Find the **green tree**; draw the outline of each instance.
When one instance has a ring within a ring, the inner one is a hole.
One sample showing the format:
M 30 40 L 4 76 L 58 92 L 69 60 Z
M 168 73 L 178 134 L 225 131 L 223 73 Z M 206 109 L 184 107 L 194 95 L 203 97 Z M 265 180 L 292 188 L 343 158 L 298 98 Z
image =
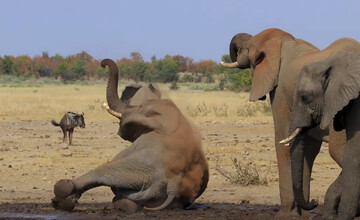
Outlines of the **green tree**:
M 92 56 L 85 51 L 83 51 L 75 55 L 75 59 L 79 59 L 85 62 L 90 62 L 94 60 Z
M 139 52 L 131 52 L 131 54 L 130 55 L 132 60 L 136 62 L 144 62 L 143 58 Z
M 144 78 L 145 74 L 150 67 L 150 65 L 145 62 L 141 61 L 137 61 L 139 62 L 133 62 L 131 66 L 131 78 L 135 80 L 136 81 L 144 81 Z
M 230 63 L 232 62 L 231 58 L 229 54 L 224 54 L 226 55 L 223 55 L 221 59 L 223 62 Z
M 98 78 L 106 78 L 107 80 L 108 74 L 109 74 L 108 69 L 104 68 L 99 65 L 96 69 L 96 74 Z
M 29 56 L 25 55 L 21 55 L 23 56 L 19 56 L 14 59 L 13 67 L 13 71 L 16 75 L 21 76 L 28 76 L 32 75 L 33 71 L 32 70 L 32 60 Z
M 14 58 L 10 56 L 5 55 L 3 60 L 2 63 L 2 72 L 5 74 L 13 74 Z
M 179 72 L 179 67 L 177 63 L 171 56 L 167 55 L 161 60 L 159 60 L 154 63 L 153 66 L 152 80 L 154 81 L 165 82 L 170 82 L 177 81 L 178 77 L 177 73 Z
M 49 55 L 47 51 L 43 51 L 42 54 L 42 58 L 49 58 Z
M 69 77 L 70 77 L 69 80 L 82 80 L 86 74 L 87 73 L 87 69 L 85 65 L 86 64 L 84 60 L 78 59 L 76 59 L 70 67 L 70 73 L 71 73 Z
M 228 75 L 230 86 L 229 84 L 228 89 L 235 91 L 249 91 L 251 86 L 252 80 L 252 74 L 251 69 L 245 69 L 238 72 L 231 74 Z
M 64 61 L 60 63 L 57 67 L 55 71 L 55 75 L 61 77 L 62 81 L 66 82 L 68 80 L 68 76 L 70 71 L 69 70 L 68 63 Z

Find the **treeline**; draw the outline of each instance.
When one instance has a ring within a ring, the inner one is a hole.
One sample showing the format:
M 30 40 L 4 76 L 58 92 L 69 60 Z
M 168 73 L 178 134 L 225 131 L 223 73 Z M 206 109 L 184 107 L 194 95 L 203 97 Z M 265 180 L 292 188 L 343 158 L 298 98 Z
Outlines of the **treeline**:
M 191 58 L 178 55 L 173 56 L 167 55 L 161 59 L 157 59 L 154 55 L 150 62 L 146 62 L 139 52 L 132 52 L 128 58 L 122 58 L 116 61 L 118 66 L 121 79 L 150 82 L 162 82 L 166 83 L 187 82 L 218 83 L 220 89 L 227 88 L 231 90 L 247 90 L 251 84 L 251 74 L 250 70 L 228 69 L 222 67 L 214 61 L 210 60 L 205 60 L 196 62 Z M 100 65 L 100 60 L 94 59 L 91 55 L 84 51 L 77 54 L 64 57 L 58 54 L 51 56 L 46 52 L 43 52 L 41 56 L 36 56 L 32 58 L 26 55 L 16 57 L 6 55 L 0 58 L 0 75 L 10 75 L 22 77 L 45 77 L 58 79 L 66 83 L 70 81 L 106 79 L 109 70 L 103 69 Z M 229 54 L 222 57 L 223 61 L 230 62 Z

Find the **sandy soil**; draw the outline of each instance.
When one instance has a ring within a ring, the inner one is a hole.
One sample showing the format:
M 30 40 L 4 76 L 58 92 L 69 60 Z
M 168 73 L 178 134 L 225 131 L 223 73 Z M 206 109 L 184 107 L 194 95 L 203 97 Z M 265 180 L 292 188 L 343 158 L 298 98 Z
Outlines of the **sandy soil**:
M 89 219 L 93 218 L 114 219 L 118 218 L 131 219 L 266 219 L 272 219 L 278 211 L 280 203 L 278 185 L 278 178 L 273 136 L 273 126 L 271 119 L 261 120 L 251 119 L 235 122 L 205 122 L 197 124 L 203 135 L 203 145 L 210 167 L 210 180 L 207 189 L 196 202 L 207 206 L 196 210 L 167 210 L 159 212 L 140 212 L 133 214 L 128 214 L 117 211 L 103 209 L 111 202 L 113 195 L 110 189 L 106 187 L 101 187 L 86 192 L 79 201 L 79 205 L 71 213 L 52 209 L 50 202 L 53 195 L 53 186 L 59 179 L 76 177 L 112 159 L 113 156 L 130 144 L 120 139 L 116 133 L 118 128 L 118 122 L 87 122 L 85 129 L 78 129 L 74 131 L 73 147 L 62 143 L 62 134 L 59 128 L 52 126 L 49 121 L 37 121 L 0 118 L 0 135 L 1 139 L 0 148 L 0 219 L 18 217 L 40 219 Z M 340 172 L 338 167 L 330 158 L 325 143 L 314 165 L 311 198 L 318 199 L 322 203 L 327 188 Z M 233 157 L 246 164 L 251 163 L 256 166 L 261 178 L 266 178 L 268 185 L 246 186 L 233 185 L 214 168 L 219 167 L 229 172 L 235 172 L 231 161 Z

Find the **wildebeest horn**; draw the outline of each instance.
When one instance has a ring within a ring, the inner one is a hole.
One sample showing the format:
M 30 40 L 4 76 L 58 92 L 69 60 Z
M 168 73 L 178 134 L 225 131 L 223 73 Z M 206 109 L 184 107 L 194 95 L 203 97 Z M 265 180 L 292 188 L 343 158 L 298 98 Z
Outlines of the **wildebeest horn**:
M 287 138 L 284 139 L 279 142 L 281 144 L 287 144 L 291 141 L 301 132 L 302 128 L 296 128 L 294 132 Z
M 232 63 L 226 63 L 222 61 L 221 60 L 220 65 L 227 68 L 236 68 L 240 65 L 239 64 L 237 61 Z
M 120 119 L 121 119 L 122 115 L 122 114 L 113 110 L 105 103 L 103 103 L 103 107 L 112 115 Z

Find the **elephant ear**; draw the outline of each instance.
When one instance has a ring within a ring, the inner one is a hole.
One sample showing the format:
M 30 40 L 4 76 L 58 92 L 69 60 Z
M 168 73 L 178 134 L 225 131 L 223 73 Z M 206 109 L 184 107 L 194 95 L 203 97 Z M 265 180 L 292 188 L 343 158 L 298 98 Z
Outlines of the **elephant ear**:
M 323 62 L 327 64 L 328 68 L 325 72 L 325 82 L 324 107 L 322 119 L 320 126 L 323 130 L 327 126 L 328 126 L 337 114 L 340 114 L 344 107 L 348 106 L 350 101 L 358 97 L 360 90 L 360 52 L 349 52 L 345 53 L 338 54 Z M 341 127 L 337 128 L 341 130 Z
M 156 100 L 161 98 L 161 94 L 159 89 L 156 85 L 152 84 L 148 85 L 150 86 L 143 86 L 137 90 L 135 94 L 133 95 L 129 101 L 129 106 L 138 106 L 142 105 L 146 102 L 150 100 Z
M 133 85 L 126 86 L 122 93 L 122 95 L 120 99 L 121 101 L 126 102 L 131 98 L 132 98 L 137 91 L 141 88 L 141 85 L 137 84 L 131 84 Z
M 149 87 L 149 88 L 152 92 L 153 93 L 159 98 L 157 99 L 161 99 L 161 93 L 159 88 L 156 84 L 150 83 L 148 87 Z
M 250 93 L 250 101 L 255 101 L 261 99 L 266 96 L 266 94 L 273 90 L 277 86 L 278 82 L 278 76 L 280 68 L 281 47 L 284 39 L 294 39 L 294 37 L 287 33 L 278 29 L 268 29 L 256 35 L 250 40 L 249 55 L 253 71 L 253 78 L 252 87 Z
M 149 103 L 139 112 L 131 113 L 125 116 L 121 121 L 120 126 L 120 130 L 119 134 L 123 139 L 128 140 L 132 142 L 136 140 L 140 136 L 149 132 L 153 131 L 160 134 L 168 135 L 174 132 L 178 129 L 180 122 L 181 118 L 181 114 L 179 109 L 170 100 L 164 99 L 159 100 L 154 100 Z

